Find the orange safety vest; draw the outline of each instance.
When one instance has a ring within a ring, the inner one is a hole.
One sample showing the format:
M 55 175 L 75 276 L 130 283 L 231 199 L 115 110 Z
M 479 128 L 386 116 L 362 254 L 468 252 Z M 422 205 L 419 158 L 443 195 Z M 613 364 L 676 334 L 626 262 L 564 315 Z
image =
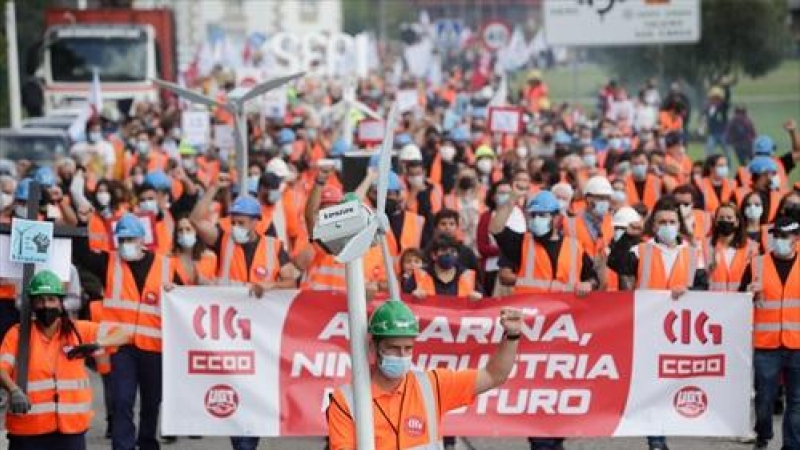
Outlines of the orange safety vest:
M 96 364 L 97 372 L 102 375 L 110 374 L 111 370 L 110 354 L 112 353 L 112 349 L 108 348 L 98 350 L 100 351 L 93 356 Z M 89 302 L 89 315 L 92 322 L 99 324 L 103 322 L 103 302 L 99 300 Z
M 315 290 L 319 291 L 323 290 L 346 291 L 347 287 L 346 278 L 346 269 L 344 264 L 337 261 L 335 256 L 326 253 L 322 253 L 308 268 L 306 272 L 306 280 L 302 286 L 306 289 Z
M 704 200 L 705 212 L 714 213 L 721 204 L 730 202 L 734 195 L 734 183 L 728 179 L 724 179 L 722 183 L 722 187 L 719 198 L 709 178 L 703 178 L 700 186 Z
M 147 172 L 162 171 L 166 171 L 169 158 L 168 154 L 159 149 L 153 149 L 148 153 Z
M 463 209 L 461 205 L 461 200 L 456 194 L 455 188 L 451 192 L 444 197 L 443 202 L 444 207 L 456 211 L 460 211 Z M 478 209 L 479 215 L 486 211 L 486 208 L 484 200 L 487 192 L 487 186 L 481 184 L 478 188 L 478 196 L 479 200 Z
M 589 256 L 594 257 L 605 248 L 607 248 L 613 238 L 614 232 L 612 218 L 610 214 L 606 214 L 601 225 L 600 236 L 596 238 L 592 236 L 586 223 L 586 218 L 582 213 L 581 215 L 570 217 L 565 217 L 563 226 L 565 236 L 574 238 L 578 240 L 584 250 Z
M 431 187 L 427 192 L 431 207 L 430 214 L 436 214 L 442 209 L 444 195 L 440 184 L 435 183 L 431 183 Z M 406 202 L 406 209 L 407 211 L 420 214 L 418 202 L 416 197 L 409 196 Z
M 111 240 L 109 220 L 112 222 L 120 219 L 121 212 L 117 211 L 107 220 L 97 213 L 92 214 L 87 225 L 88 240 L 90 249 L 94 251 L 105 251 L 107 252 L 113 250 L 113 243 Z
M 639 256 L 637 275 L 637 289 L 653 289 L 668 290 L 684 288 L 688 288 L 693 284 L 698 264 L 697 255 L 694 249 L 688 244 L 681 247 L 669 275 L 666 271 L 662 254 L 662 250 L 653 240 L 638 244 Z
M 194 267 L 195 275 L 198 275 L 206 281 L 214 281 L 216 278 L 217 264 L 218 264 L 216 255 L 212 251 L 207 251 L 203 253 L 198 261 L 192 261 Z M 171 263 L 177 277 L 184 286 L 196 285 L 199 283 L 190 277 L 188 268 L 185 265 L 184 260 L 177 255 L 171 256 Z
M 252 263 L 248 271 L 244 250 L 241 245 L 235 243 L 230 232 L 224 232 L 222 239 L 219 260 L 220 262 L 217 273 L 219 283 L 225 285 L 247 283 L 255 281 L 269 281 L 277 279 L 280 271 L 280 252 L 282 248 L 281 240 L 270 236 L 258 235 L 258 241 Z
M 8 301 L 15 302 L 16 300 L 17 290 L 16 283 L 10 280 L 4 280 L 0 282 L 0 301 Z
M 425 223 L 425 218 L 415 213 L 404 211 L 403 224 L 399 244 L 394 233 L 390 230 L 386 235 L 390 251 L 396 256 L 400 254 L 404 249 L 411 248 L 419 248 L 421 243 L 421 238 Z
M 683 184 L 689 181 L 691 176 L 693 167 L 693 163 L 691 158 L 685 154 L 679 160 L 669 154 L 665 154 L 665 165 L 674 165 L 678 166 L 679 170 L 679 175 L 675 177 L 678 184 Z
M 65 347 L 96 341 L 98 333 L 96 325 L 86 321 L 74 321 L 75 329 L 81 337 L 81 342 L 73 333 L 65 339 L 58 334 L 49 340 L 35 325 L 31 327 L 27 396 L 32 408 L 24 415 L 6 413 L 6 427 L 10 435 L 31 436 L 43 435 L 51 433 L 77 434 L 87 431 L 93 419 L 91 382 L 86 372 L 84 363 L 81 359 L 69 360 L 66 356 Z M 7 332 L 0 358 L 3 367 L 13 379 L 16 375 L 15 355 L 19 342 L 19 324 Z
M 517 274 L 517 280 L 512 292 L 516 294 L 527 293 L 570 292 L 574 291 L 579 281 L 582 266 L 584 251 L 581 245 L 575 238 L 564 237 L 559 253 L 557 264 L 556 273 L 552 274 L 552 265 L 548 254 L 544 247 L 537 243 L 529 233 L 525 233 L 521 253 L 522 257 Z
M 110 252 L 106 280 L 105 297 L 103 301 L 103 320 L 101 324 L 101 332 L 110 327 L 120 327 L 132 336 L 132 344 L 141 350 L 160 353 L 162 348 L 161 335 L 161 292 L 163 284 L 170 281 L 172 272 L 169 261 L 169 257 L 158 254 L 154 256 L 153 262 L 144 284 L 143 289 L 140 293 L 128 264 L 123 261 L 117 252 Z
M 626 179 L 626 195 L 629 205 L 635 205 L 642 202 L 649 210 L 652 210 L 655 204 L 660 197 L 662 190 L 662 182 L 660 178 L 649 173 L 646 177 L 642 196 L 639 195 L 633 176 L 629 175 Z
M 711 215 L 705 211 L 696 209 L 692 211 L 693 215 L 693 228 L 689 230 L 696 241 L 700 243 L 711 233 Z
M 772 254 L 768 253 L 754 258 L 751 267 L 753 281 L 761 283 L 763 290 L 763 299 L 755 303 L 753 344 L 756 349 L 775 349 L 781 347 L 792 349 L 800 349 L 800 258 L 795 257 L 794 263 L 784 285 L 781 280 L 774 263 Z
M 713 248 L 713 255 L 712 252 L 711 241 L 709 238 L 706 244 L 706 260 L 714 262 L 713 270 L 709 273 L 709 290 L 714 291 L 727 292 L 737 292 L 740 285 L 745 271 L 753 258 L 758 255 L 758 244 L 751 240 L 747 240 L 745 246 L 735 249 L 735 253 L 729 265 L 724 254 L 725 248 Z
M 466 297 L 475 291 L 476 276 L 474 270 L 467 269 L 460 273 L 457 283 L 457 297 Z M 426 296 L 433 296 L 438 295 L 435 288 L 435 282 L 432 275 L 420 269 L 414 269 L 414 277 L 417 284 L 417 289 L 424 291 Z
M 163 211 L 163 219 L 155 221 L 155 227 L 154 231 L 157 245 L 155 249 L 156 253 L 166 254 L 170 253 L 172 249 L 175 223 L 171 214 L 167 211 Z

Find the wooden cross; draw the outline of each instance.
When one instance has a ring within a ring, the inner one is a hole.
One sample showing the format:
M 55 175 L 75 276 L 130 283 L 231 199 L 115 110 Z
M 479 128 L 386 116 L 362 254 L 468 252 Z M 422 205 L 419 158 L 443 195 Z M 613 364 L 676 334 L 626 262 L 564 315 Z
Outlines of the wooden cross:
M 22 391 L 27 393 L 27 382 L 30 351 L 31 317 L 31 306 L 27 288 L 34 275 L 35 269 L 35 263 L 23 263 L 22 296 L 20 318 L 20 327 L 16 363 L 16 383 Z M 41 195 L 41 185 L 32 179 L 29 185 L 27 205 L 27 220 L 37 220 Z M 80 228 L 64 226 L 54 226 L 54 238 L 64 238 L 85 237 L 87 232 L 85 227 Z M 11 234 L 11 224 L 0 224 L 0 234 Z M 71 255 L 57 255 L 56 257 L 68 257 Z M 7 255 L 0 255 L 0 257 L 7 257 Z

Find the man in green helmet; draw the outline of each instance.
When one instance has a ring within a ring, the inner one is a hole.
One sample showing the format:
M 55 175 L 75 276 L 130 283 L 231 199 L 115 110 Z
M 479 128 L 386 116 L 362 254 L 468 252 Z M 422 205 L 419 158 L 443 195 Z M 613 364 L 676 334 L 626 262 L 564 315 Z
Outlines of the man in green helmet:
M 369 330 L 372 336 L 370 350 L 374 355 L 375 366 L 371 372 L 375 442 L 375 450 L 430 450 L 443 448 L 439 429 L 443 415 L 451 410 L 471 404 L 477 395 L 499 386 L 505 382 L 511 371 L 515 360 L 522 322 L 522 312 L 514 308 L 502 308 L 499 320 L 504 330 L 504 338 L 484 368 L 473 370 L 461 370 L 437 369 L 424 372 L 411 370 L 415 338 L 419 333 L 419 324 L 413 313 L 403 302 L 390 300 L 376 309 L 370 319 Z M 353 385 L 345 385 L 335 391 L 327 412 L 329 435 L 330 450 L 355 450 L 357 446 L 353 408 Z
M 4 338 L 0 350 L 0 381 L 10 394 L 9 408 L 6 418 L 6 427 L 8 431 L 9 449 L 54 449 L 77 450 L 85 449 L 85 434 L 92 421 L 92 389 L 82 358 L 92 355 L 103 347 L 125 345 L 130 338 L 123 330 L 113 329 L 106 334 L 100 333 L 98 324 L 87 321 L 74 321 L 69 318 L 63 304 L 65 293 L 61 280 L 52 272 L 45 270 L 35 274 L 27 288 L 35 321 L 31 327 L 29 363 L 27 378 L 27 390 L 23 391 L 15 382 L 17 367 L 16 360 L 19 344 L 19 324 L 12 327 Z

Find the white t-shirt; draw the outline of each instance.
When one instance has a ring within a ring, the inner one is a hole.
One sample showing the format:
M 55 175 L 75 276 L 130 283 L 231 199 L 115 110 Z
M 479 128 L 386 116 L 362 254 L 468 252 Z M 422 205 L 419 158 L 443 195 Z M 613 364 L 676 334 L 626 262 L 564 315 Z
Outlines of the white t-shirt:
M 679 254 L 682 249 L 688 245 L 685 241 L 674 247 L 668 247 L 652 239 L 648 242 L 655 244 L 661 251 L 662 258 L 664 265 L 665 273 L 670 274 Z M 702 269 L 706 267 L 700 249 L 692 247 L 692 251 L 696 252 L 697 269 Z M 632 247 L 631 251 L 639 258 L 639 245 Z

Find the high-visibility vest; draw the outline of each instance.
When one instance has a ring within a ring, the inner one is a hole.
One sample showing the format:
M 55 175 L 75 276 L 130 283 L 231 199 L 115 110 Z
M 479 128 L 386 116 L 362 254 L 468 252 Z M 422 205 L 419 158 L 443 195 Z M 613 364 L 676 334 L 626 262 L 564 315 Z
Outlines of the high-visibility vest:
M 337 261 L 334 255 L 325 253 L 316 259 L 308 268 L 306 272 L 306 279 L 303 285 L 304 289 L 319 290 L 346 291 L 347 287 L 346 278 L 346 269 L 344 264 Z
M 474 270 L 466 269 L 460 273 L 457 283 L 457 292 L 456 296 L 461 297 L 467 297 L 475 291 L 476 276 Z M 426 296 L 433 296 L 438 295 L 435 288 L 435 282 L 432 276 L 428 273 L 420 269 L 414 269 L 414 276 L 418 290 L 422 290 Z
M 156 253 L 165 254 L 170 253 L 172 249 L 174 232 L 175 222 L 171 214 L 167 211 L 162 211 L 163 216 L 162 219 L 155 222 L 155 227 L 154 232 L 156 236 L 157 245 L 155 249 Z
M 763 297 L 761 301 L 756 302 L 754 310 L 754 325 L 753 344 L 756 349 L 772 349 L 783 347 L 794 349 L 800 349 L 800 258 L 795 257 L 794 264 L 784 284 L 778 274 L 771 252 L 754 258 L 751 267 L 753 281 L 761 284 L 763 291 Z
M 767 214 L 767 222 L 771 223 L 774 221 L 778 211 L 778 206 L 782 198 L 785 194 L 785 191 L 775 190 L 769 190 L 769 210 L 763 212 Z M 735 191 L 736 203 L 740 205 L 740 206 L 746 195 L 750 193 L 753 190 L 749 188 L 740 188 Z
M 287 224 L 287 219 L 285 211 L 283 197 L 273 205 L 262 205 L 261 210 L 261 218 L 258 222 L 256 230 L 259 234 L 265 234 L 270 225 L 274 228 L 276 236 L 284 243 L 289 243 Z
M 443 200 L 443 206 L 448 209 L 456 211 L 461 211 L 462 209 L 461 199 L 456 195 L 456 192 L 454 188 L 450 193 L 445 196 Z M 481 184 L 478 188 L 478 196 L 479 200 L 478 205 L 478 213 L 481 214 L 486 211 L 485 202 L 482 200 L 486 197 L 487 187 Z
M 110 373 L 111 369 L 110 354 L 112 353 L 111 348 L 101 348 L 98 352 L 93 355 L 98 373 L 104 375 Z M 103 317 L 103 302 L 99 300 L 89 302 L 89 316 L 91 321 L 98 324 L 102 323 Z
M 726 248 L 713 248 L 709 239 L 706 245 L 707 251 L 706 260 L 714 263 L 712 269 L 709 274 L 709 290 L 713 291 L 730 292 L 736 292 L 740 286 L 743 276 L 748 265 L 754 257 L 758 255 L 758 244 L 751 240 L 747 240 L 746 244 L 743 247 L 735 249 L 735 253 L 729 265 L 725 256 L 725 252 Z
M 9 279 L 0 279 L 0 301 L 8 301 L 15 302 L 17 293 L 17 283 Z
M 406 393 L 422 400 L 404 403 L 399 415 L 397 424 L 405 424 L 409 420 L 415 418 L 419 420 L 423 415 L 426 421 L 424 431 L 417 436 L 412 437 L 407 433 L 400 433 L 398 449 L 407 450 L 438 450 L 444 447 L 438 431 L 440 417 L 437 400 L 432 383 L 426 372 L 416 371 L 411 371 L 408 376 L 415 382 L 406 384 Z M 353 388 L 351 383 L 340 387 L 341 397 L 347 412 L 354 418 L 354 399 Z M 379 411 L 373 411 L 375 420 L 383 420 Z M 409 389 L 414 391 L 409 393 Z
M 282 246 L 280 239 L 269 236 L 259 235 L 257 246 L 249 271 L 243 247 L 233 240 L 231 233 L 227 232 L 223 234 L 219 258 L 220 262 L 217 273 L 218 283 L 225 285 L 246 283 L 258 281 L 269 281 L 277 279 L 280 271 L 280 253 Z
M 389 229 L 386 235 L 390 251 L 394 257 L 398 255 L 405 249 L 410 248 L 419 248 L 421 243 L 421 238 L 425 223 L 425 218 L 412 212 L 404 211 L 403 223 L 402 230 L 399 242 L 397 240 L 394 233 Z
M 665 165 L 677 165 L 679 168 L 679 174 L 676 178 L 678 184 L 682 184 L 687 183 L 690 179 L 692 173 L 693 165 L 693 161 L 689 156 L 685 154 L 679 159 L 676 158 L 669 154 L 665 155 Z
M 711 229 L 711 216 L 707 211 L 696 209 L 692 211 L 693 217 L 693 228 L 687 231 L 692 233 L 693 238 L 700 244 L 706 237 L 710 235 Z
M 216 278 L 217 267 L 218 263 L 216 255 L 211 251 L 206 251 L 201 255 L 199 260 L 191 262 L 194 266 L 194 274 L 206 281 L 214 281 Z M 182 285 L 194 285 L 198 284 L 195 279 L 189 275 L 190 273 L 183 259 L 178 255 L 171 256 L 171 263 L 176 275 L 180 281 Z
M 104 331 L 110 327 L 119 327 L 129 333 L 132 337 L 132 344 L 142 350 L 154 352 L 161 352 L 162 347 L 161 336 L 161 316 L 160 297 L 163 283 L 171 281 L 171 270 L 169 257 L 155 254 L 152 265 L 144 283 L 143 290 L 140 292 L 128 264 L 123 261 L 117 252 L 110 252 L 107 273 L 105 297 L 103 301 L 103 319 L 100 330 Z
M 108 220 L 97 213 L 92 214 L 87 225 L 87 230 L 89 246 L 93 251 L 105 251 L 107 252 L 113 250 L 113 242 L 111 241 L 110 226 L 109 221 L 113 222 L 121 218 L 122 212 L 117 210 Z
M 60 337 L 60 333 L 49 339 L 35 326 L 31 326 L 27 395 L 32 407 L 25 415 L 6 413 L 6 429 L 10 435 L 32 436 L 54 433 L 76 434 L 86 432 L 93 419 L 91 382 L 85 370 L 84 362 L 80 359 L 68 360 L 64 348 L 68 346 L 74 346 L 80 343 L 74 333 L 65 339 Z M 19 325 L 10 329 L 6 335 L 4 349 L 14 352 L 0 355 L 3 366 L 11 369 L 9 373 L 12 379 L 16 376 L 15 356 L 19 341 Z M 74 321 L 75 328 L 85 342 L 96 340 L 95 325 L 85 321 Z
M 592 257 L 596 256 L 600 252 L 607 248 L 613 238 L 613 224 L 611 214 L 606 214 L 601 225 L 600 234 L 597 238 L 592 236 L 586 223 L 586 218 L 583 213 L 577 216 L 565 217 L 563 228 L 565 236 L 577 239 L 586 253 Z
M 701 182 L 701 189 L 704 201 L 705 212 L 706 211 L 713 214 L 721 204 L 730 202 L 734 197 L 735 187 L 733 182 L 727 179 L 723 179 L 719 198 L 717 195 L 713 185 L 709 178 L 703 178 Z
M 431 183 L 427 186 L 430 188 L 423 192 L 428 195 L 431 208 L 430 213 L 435 214 L 441 210 L 444 200 L 444 195 L 440 184 L 435 183 Z M 417 196 L 409 196 L 406 202 L 406 210 L 415 213 L 420 214 Z
M 516 283 L 513 289 L 514 294 L 527 293 L 568 292 L 574 291 L 579 281 L 582 266 L 584 251 L 580 243 L 574 238 L 564 237 L 559 253 L 556 268 L 556 273 L 552 274 L 552 266 L 549 255 L 544 247 L 537 243 L 529 233 L 525 233 L 523 241 L 520 266 L 517 273 Z
M 629 205 L 635 205 L 642 202 L 651 211 L 657 201 L 660 197 L 662 192 L 662 182 L 660 178 L 652 174 L 648 174 L 645 179 L 643 192 L 641 197 L 636 187 L 636 183 L 632 175 L 628 175 L 625 181 L 626 196 Z
M 429 170 L 429 174 L 428 179 L 433 183 L 441 186 L 442 180 L 442 159 L 439 153 L 437 152 L 434 157 L 432 161 L 431 166 Z
M 169 160 L 169 155 L 165 152 L 160 149 L 152 149 L 148 154 L 147 172 L 151 172 L 160 171 L 166 172 L 167 168 L 167 164 Z
M 688 244 L 679 248 L 678 254 L 670 272 L 667 274 L 662 255 L 662 249 L 652 240 L 638 244 L 638 255 L 639 259 L 637 273 L 637 289 L 652 289 L 669 290 L 682 288 L 687 289 L 693 284 L 698 265 L 698 260 L 696 250 Z

